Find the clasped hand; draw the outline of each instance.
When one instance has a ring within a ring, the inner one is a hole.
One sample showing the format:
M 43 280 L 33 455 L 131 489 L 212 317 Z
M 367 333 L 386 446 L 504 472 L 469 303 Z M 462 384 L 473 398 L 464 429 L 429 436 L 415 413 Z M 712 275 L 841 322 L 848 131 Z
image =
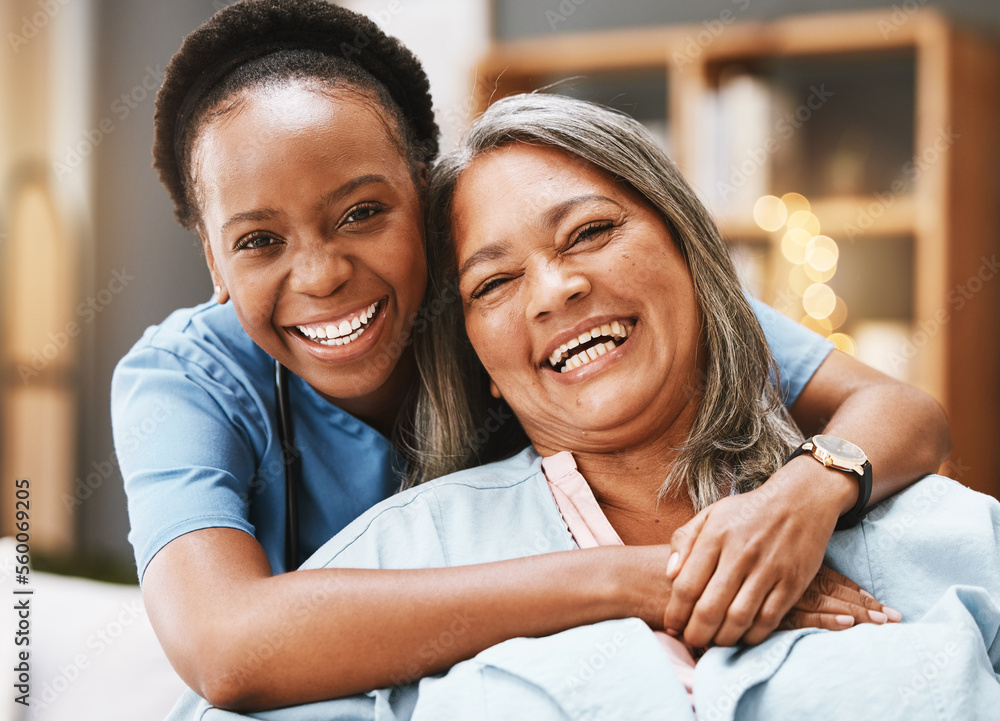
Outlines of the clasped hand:
M 858 623 L 883 623 L 902 620 L 899 612 L 884 606 L 850 579 L 821 564 L 838 516 L 838 510 L 822 503 L 809 506 L 817 497 L 789 492 L 788 487 L 773 482 L 774 478 L 754 491 L 725 498 L 706 508 L 674 533 L 667 573 L 674 580 L 664 618 L 664 629 L 697 649 L 710 645 L 756 644 L 778 628 L 816 627 L 834 630 L 846 629 Z

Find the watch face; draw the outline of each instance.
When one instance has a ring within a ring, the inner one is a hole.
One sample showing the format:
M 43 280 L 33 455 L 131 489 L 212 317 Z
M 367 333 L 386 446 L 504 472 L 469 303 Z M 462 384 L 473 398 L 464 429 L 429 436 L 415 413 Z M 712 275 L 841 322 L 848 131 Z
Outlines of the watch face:
M 852 443 L 843 439 L 837 437 L 824 435 L 816 435 L 812 439 L 816 446 L 830 454 L 853 464 L 862 464 L 867 460 L 867 456 L 859 447 Z

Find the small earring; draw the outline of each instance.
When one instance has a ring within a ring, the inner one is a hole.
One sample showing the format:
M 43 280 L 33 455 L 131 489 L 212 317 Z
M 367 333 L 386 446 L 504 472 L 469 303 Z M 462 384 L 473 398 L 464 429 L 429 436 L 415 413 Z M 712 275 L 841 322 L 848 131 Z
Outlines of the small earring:
M 222 289 L 220 285 L 216 284 L 214 287 L 214 292 L 216 296 L 220 295 L 222 291 Z

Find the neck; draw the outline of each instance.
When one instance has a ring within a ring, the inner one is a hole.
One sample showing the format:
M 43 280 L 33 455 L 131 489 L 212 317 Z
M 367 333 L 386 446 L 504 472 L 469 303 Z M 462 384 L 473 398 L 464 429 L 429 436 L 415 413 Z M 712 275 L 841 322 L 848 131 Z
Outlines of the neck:
M 681 411 L 670 425 L 658 434 L 639 443 L 629 444 L 623 439 L 615 438 L 602 448 L 586 437 L 568 447 L 556 447 L 535 443 L 537 449 L 543 457 L 564 450 L 571 450 L 579 470 L 586 480 L 612 526 L 626 545 L 649 545 L 669 542 L 673 532 L 696 514 L 684 485 L 661 500 L 660 490 L 679 454 L 678 449 L 687 441 L 700 399 L 693 399 Z
M 624 450 L 611 455 L 574 452 L 574 457 L 581 472 L 591 487 L 598 502 L 612 526 L 626 545 L 647 545 L 669 542 L 674 531 L 694 516 L 694 509 L 685 488 L 660 499 L 660 490 L 677 457 L 680 443 L 660 443 Z
M 389 377 L 382 385 L 366 395 L 350 398 L 336 398 L 324 395 L 327 400 L 369 425 L 387 438 L 391 439 L 405 401 L 417 378 L 417 369 L 412 346 L 407 346 Z

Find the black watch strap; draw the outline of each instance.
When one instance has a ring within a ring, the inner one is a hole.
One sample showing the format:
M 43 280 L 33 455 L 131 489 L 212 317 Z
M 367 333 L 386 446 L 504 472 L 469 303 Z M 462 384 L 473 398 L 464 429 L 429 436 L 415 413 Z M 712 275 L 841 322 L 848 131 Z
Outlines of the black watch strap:
M 841 530 L 858 525 L 867 513 L 872 490 L 872 465 L 867 459 L 861 467 L 863 473 L 859 476 L 854 471 L 833 468 L 842 472 L 847 473 L 857 478 L 859 485 L 858 499 L 854 507 L 839 518 L 835 530 Z M 786 460 L 786 464 L 800 455 L 812 452 L 804 447 L 806 443 L 810 443 L 812 439 L 806 439 Z

